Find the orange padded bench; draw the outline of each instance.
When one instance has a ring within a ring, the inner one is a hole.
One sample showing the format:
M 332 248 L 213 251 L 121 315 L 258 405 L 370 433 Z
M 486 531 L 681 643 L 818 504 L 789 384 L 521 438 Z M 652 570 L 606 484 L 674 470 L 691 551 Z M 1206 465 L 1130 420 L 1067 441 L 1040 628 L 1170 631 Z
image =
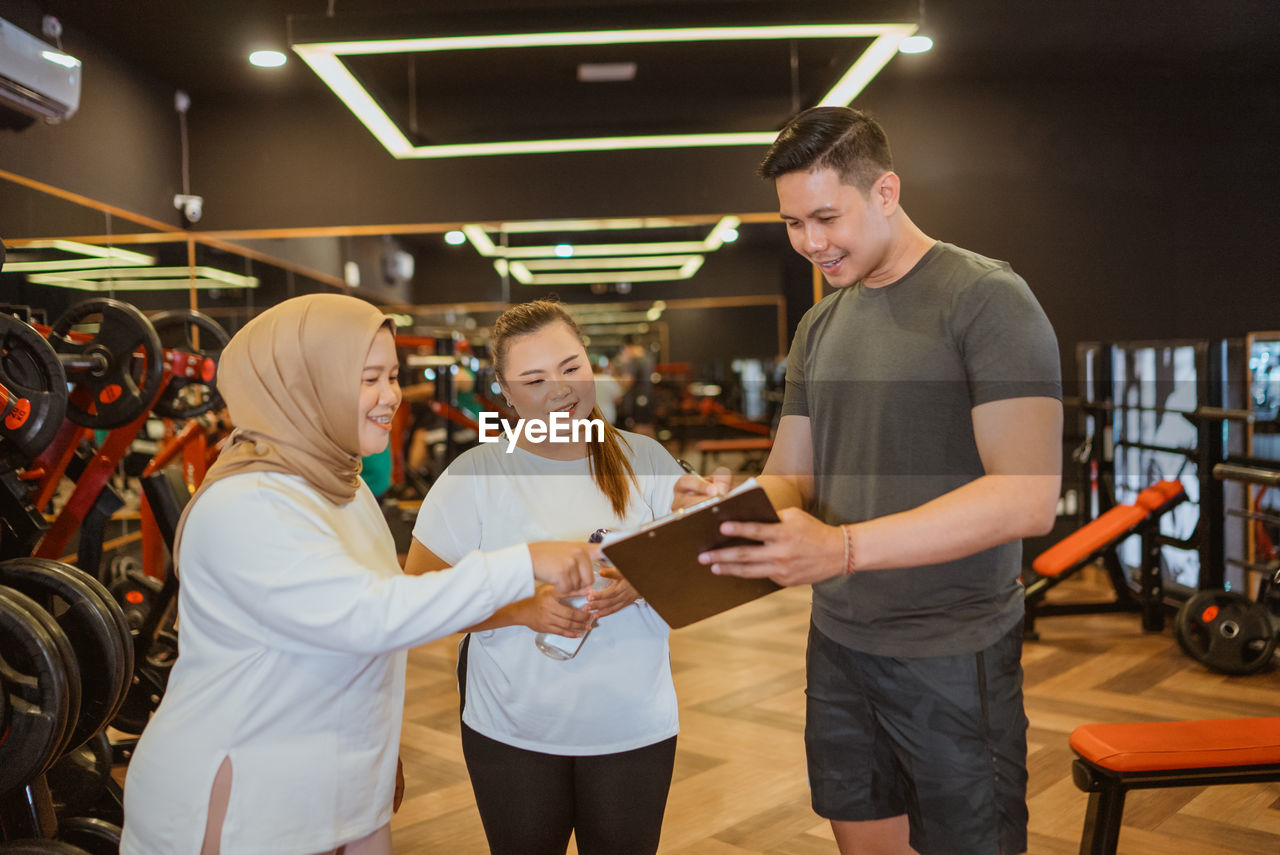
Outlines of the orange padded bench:
M 1155 631 L 1163 629 L 1163 595 L 1156 539 L 1160 517 L 1187 498 L 1182 484 L 1176 480 L 1162 480 L 1140 492 L 1132 505 L 1119 505 L 1105 512 L 1042 553 L 1033 561 L 1032 568 L 1039 578 L 1027 585 L 1027 633 L 1033 635 L 1035 617 L 1056 614 L 1079 614 L 1112 611 L 1142 611 L 1144 628 Z M 1045 604 L 1041 601 L 1048 590 L 1114 548 L 1122 540 L 1135 533 L 1143 535 L 1142 593 L 1140 601 L 1135 599 L 1122 575 L 1109 566 L 1117 599 L 1110 603 Z
M 1039 576 L 1056 577 L 1077 569 L 1105 548 L 1134 532 L 1140 523 L 1156 512 L 1161 513 L 1184 498 L 1184 489 L 1179 481 L 1159 481 L 1138 494 L 1133 505 L 1119 505 L 1104 513 L 1039 555 L 1033 563 L 1033 569 Z
M 1127 790 L 1260 782 L 1280 782 L 1280 718 L 1251 718 L 1140 723 L 1094 724 L 1077 727 L 1070 736 L 1070 745 L 1080 758 L 1073 762 L 1073 779 L 1078 788 L 1090 794 L 1079 853 L 1083 855 L 1112 855 L 1116 852 L 1125 797 Z
M 700 455 L 700 462 L 702 471 L 707 472 L 707 457 L 711 456 L 711 465 L 714 466 L 719 454 L 727 452 L 743 452 L 756 455 L 766 454 L 772 449 L 773 439 L 766 437 L 753 438 L 710 440 L 700 440 L 695 447 Z

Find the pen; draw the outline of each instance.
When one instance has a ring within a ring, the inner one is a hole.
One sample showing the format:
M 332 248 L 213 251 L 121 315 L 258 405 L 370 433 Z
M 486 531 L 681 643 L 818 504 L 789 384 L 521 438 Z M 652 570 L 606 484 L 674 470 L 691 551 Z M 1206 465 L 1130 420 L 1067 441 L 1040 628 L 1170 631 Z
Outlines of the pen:
M 688 462 L 680 458 L 676 458 L 676 461 L 681 468 L 687 473 L 697 477 L 702 478 L 701 474 L 696 471 Z

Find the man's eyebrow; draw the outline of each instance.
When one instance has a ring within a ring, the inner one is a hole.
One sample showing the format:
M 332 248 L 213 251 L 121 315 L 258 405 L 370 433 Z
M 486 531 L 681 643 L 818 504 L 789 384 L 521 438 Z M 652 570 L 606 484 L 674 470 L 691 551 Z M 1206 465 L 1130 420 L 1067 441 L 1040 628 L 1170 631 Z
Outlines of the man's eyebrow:
M 815 216 L 821 213 L 837 210 L 835 206 L 828 204 L 815 209 L 809 212 L 808 216 Z M 793 215 L 780 211 L 779 215 L 781 219 L 798 219 L 798 215 Z

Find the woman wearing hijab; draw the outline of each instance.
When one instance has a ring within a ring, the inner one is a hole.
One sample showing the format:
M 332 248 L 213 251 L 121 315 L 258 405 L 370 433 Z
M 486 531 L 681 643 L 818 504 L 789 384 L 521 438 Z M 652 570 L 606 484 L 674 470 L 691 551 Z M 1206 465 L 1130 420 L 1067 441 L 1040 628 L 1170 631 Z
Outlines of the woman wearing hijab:
M 581 544 L 543 543 L 467 555 L 451 570 L 420 577 L 402 575 L 392 540 L 377 503 L 358 475 L 360 458 L 388 442 L 390 418 L 400 400 L 393 334 L 384 315 L 366 302 L 340 295 L 311 295 L 286 301 L 256 317 L 231 339 L 221 358 L 218 383 L 236 429 L 184 512 L 175 543 L 175 561 L 182 580 L 179 602 L 181 646 L 164 698 L 141 738 L 129 769 L 125 792 L 124 855 L 274 855 L 343 852 L 347 855 L 388 855 L 404 690 L 405 650 L 476 623 L 501 606 L 533 594 L 535 579 L 572 592 L 591 579 L 590 560 Z

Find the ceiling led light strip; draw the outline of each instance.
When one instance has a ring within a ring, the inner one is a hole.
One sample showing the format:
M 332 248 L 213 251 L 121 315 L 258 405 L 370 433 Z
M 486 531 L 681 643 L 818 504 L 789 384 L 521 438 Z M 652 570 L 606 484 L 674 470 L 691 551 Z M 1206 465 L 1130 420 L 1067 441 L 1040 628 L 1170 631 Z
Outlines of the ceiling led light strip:
M 461 230 L 479 254 L 494 259 L 494 267 L 500 276 L 510 276 L 525 285 L 555 285 L 671 281 L 691 278 L 703 264 L 706 253 L 715 252 L 723 245 L 726 233 L 741 225 L 740 218 L 728 214 L 717 221 L 703 240 L 604 244 L 562 244 L 520 247 L 505 247 L 494 244 L 489 231 L 479 224 L 465 224 Z M 627 228 L 638 230 L 687 227 L 686 223 L 665 219 L 617 218 L 612 220 L 559 220 L 504 223 L 501 228 L 508 233 L 562 232 Z M 569 270 L 586 272 L 556 273 L 534 271 Z
M 725 231 L 741 225 L 737 216 L 725 216 L 718 221 L 703 240 L 598 244 L 572 244 L 574 257 L 605 257 L 612 256 L 714 252 L 723 245 Z M 555 258 L 557 245 L 507 247 L 495 245 L 485 228 L 477 224 L 463 225 L 462 230 L 478 253 L 486 257 L 509 258 Z M 574 228 L 565 228 L 561 223 L 572 223 L 585 221 L 542 221 L 539 228 L 529 228 L 523 223 L 504 224 L 504 229 L 510 233 L 574 231 Z M 680 223 L 670 224 L 643 226 L 645 229 L 683 227 Z M 616 228 L 611 225 L 604 225 L 601 229 Z M 636 220 L 624 220 L 630 223 Z
M 55 250 L 81 256 L 76 258 L 29 261 L 22 261 L 27 256 L 11 251 L 5 266 L 5 272 L 46 272 L 99 268 L 105 259 L 119 267 L 146 267 L 156 263 L 153 256 L 113 247 L 106 247 L 65 240 L 37 240 L 23 243 L 22 250 L 35 249 Z
M 687 228 L 696 224 L 672 218 L 657 218 L 631 217 L 625 218 L 576 219 L 525 221 L 506 222 L 499 224 L 497 231 L 511 234 L 524 233 L 619 230 L 636 230 L 660 228 Z M 721 218 L 720 225 L 724 224 L 726 220 L 733 220 L 735 225 L 741 222 L 735 217 Z
M 599 270 L 582 273 L 534 273 L 527 267 L 525 262 L 513 261 L 508 265 L 511 276 L 521 283 L 529 285 L 565 285 L 628 282 L 652 282 L 685 280 L 691 278 L 701 266 L 704 260 L 704 256 L 694 256 L 678 267 L 654 270 Z M 506 260 L 500 259 L 495 262 L 495 268 Z
M 821 105 L 849 104 L 896 53 L 899 43 L 918 29 L 914 23 L 840 24 L 654 29 L 504 34 L 296 44 L 291 47 L 396 159 L 588 151 L 771 144 L 777 131 L 579 138 L 414 146 L 342 62 L 344 56 L 561 46 L 730 41 L 787 40 L 809 38 L 872 38 L 873 42 L 827 94 L 818 100 Z
M 692 253 L 707 251 L 703 241 L 681 241 L 676 242 L 627 243 L 607 244 L 572 244 L 574 257 L 614 257 L 627 255 Z M 555 246 L 551 245 L 497 248 L 492 255 L 496 257 L 535 259 L 555 256 Z
M 29 275 L 27 279 L 30 283 L 90 291 L 131 290 L 145 291 L 156 290 L 185 290 L 192 287 L 204 289 L 250 289 L 258 287 L 259 281 L 256 277 L 244 276 L 209 267 L 136 267 L 132 268 L 106 268 L 77 271 L 73 273 L 41 273 Z
M 518 262 L 528 270 L 619 269 L 654 268 L 679 268 L 693 259 L 702 257 L 695 255 L 657 255 L 653 256 L 631 257 L 534 259 Z
M 896 29 L 916 30 L 916 25 L 907 23 L 845 23 L 841 24 L 807 24 L 739 27 L 650 28 L 646 29 L 527 33 L 393 39 L 302 44 L 293 46 L 296 51 L 319 49 L 337 55 L 362 55 L 463 50 L 646 43 L 668 43 L 710 41 L 775 40 L 806 38 L 869 38 L 882 36 Z

